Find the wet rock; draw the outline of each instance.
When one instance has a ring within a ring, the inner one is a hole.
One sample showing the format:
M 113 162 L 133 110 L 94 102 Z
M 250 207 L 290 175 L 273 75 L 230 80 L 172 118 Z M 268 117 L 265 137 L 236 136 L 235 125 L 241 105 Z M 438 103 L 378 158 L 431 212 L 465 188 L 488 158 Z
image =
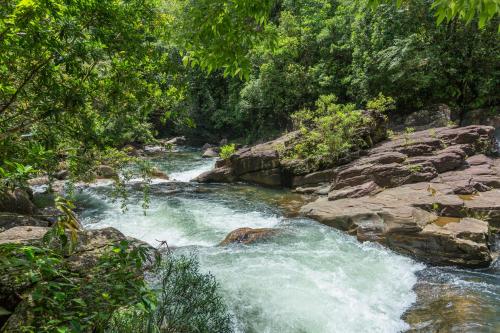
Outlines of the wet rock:
M 491 301 L 475 287 L 465 287 L 460 281 L 456 281 L 456 274 L 444 274 L 435 268 L 428 268 L 418 273 L 419 279 L 414 288 L 418 300 L 401 317 L 411 326 L 404 332 L 411 333 L 448 332 L 494 332 L 498 316 L 498 308 L 492 306 Z M 471 280 L 477 279 L 476 272 L 472 271 L 470 276 Z M 490 273 L 492 277 L 497 273 L 494 267 Z M 463 281 L 464 283 L 469 284 L 469 282 Z
M 321 198 L 302 207 L 301 213 L 322 223 L 348 232 L 354 235 L 361 241 L 375 241 L 383 244 L 398 252 L 412 256 L 430 263 L 442 265 L 455 265 L 473 267 L 487 266 L 491 261 L 491 253 L 488 247 L 489 237 L 488 226 L 496 227 L 500 220 L 500 191 L 496 190 L 483 193 L 471 200 L 454 194 L 452 185 L 445 184 L 416 183 L 388 189 L 375 195 L 356 198 L 346 198 L 332 201 L 327 198 Z M 449 217 L 454 219 L 443 220 L 443 217 Z
M 22 226 L 50 227 L 51 223 L 49 221 L 37 218 L 31 216 L 23 215 L 12 213 L 0 212 L 0 232 L 2 232 L 15 227 Z
M 184 145 L 188 142 L 187 141 L 186 137 L 182 136 L 178 137 L 176 137 L 166 141 L 165 142 L 166 145 Z
M 160 170 L 157 168 L 153 168 L 151 171 L 151 176 L 155 178 L 160 179 L 168 180 L 170 179 L 168 175 L 164 172 Z
M 267 169 L 254 172 L 246 173 L 240 176 L 242 180 L 247 182 L 261 185 L 273 187 L 277 187 L 281 186 L 282 182 L 282 176 L 280 168 L 276 168 L 272 169 Z
M 210 147 L 206 149 L 205 149 L 202 155 L 203 158 L 214 158 L 219 156 L 219 149 L 214 147 Z
M 19 213 L 17 214 L 31 215 L 35 213 L 36 209 L 35 205 L 32 203 L 30 195 L 24 190 L 18 189 L 12 191 L 0 192 L 0 212 Z
M 240 228 L 235 230 L 228 234 L 224 240 L 220 243 L 220 247 L 234 243 L 250 244 L 259 241 L 263 240 L 275 235 L 278 231 L 277 229 L 265 228 L 256 229 L 248 228 Z
M 114 178 L 118 176 L 116 170 L 109 166 L 105 165 L 100 165 L 99 167 L 98 165 L 96 172 L 98 177 L 107 179 L 110 178 Z

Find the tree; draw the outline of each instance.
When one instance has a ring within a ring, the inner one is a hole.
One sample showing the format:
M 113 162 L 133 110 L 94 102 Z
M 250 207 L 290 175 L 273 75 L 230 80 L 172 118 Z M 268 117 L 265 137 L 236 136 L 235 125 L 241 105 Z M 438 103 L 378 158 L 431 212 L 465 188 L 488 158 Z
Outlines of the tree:
M 198 65 L 207 70 L 224 67 L 227 74 L 238 75 L 245 72 L 245 52 L 259 37 L 259 28 L 265 25 L 270 3 L 241 0 L 212 1 L 204 0 L 174 0 L 166 2 L 158 0 L 130 0 L 124 1 L 102 0 L 5 0 L 0 9 L 0 160 L 32 165 L 40 170 L 52 172 L 59 162 L 65 160 L 74 176 L 86 178 L 94 166 L 109 157 L 111 149 L 132 141 L 143 141 L 152 139 L 149 117 L 152 112 L 167 107 L 172 98 L 171 91 L 178 59 L 172 56 L 172 50 L 182 51 L 193 65 Z M 249 32 L 252 36 L 241 38 L 236 36 Z
M 500 11 L 500 2 L 497 0 L 433 0 L 430 8 L 435 11 L 436 20 L 437 24 L 441 24 L 445 20 L 448 22 L 452 21 L 454 18 L 458 18 L 468 23 L 472 22 L 476 17 L 479 28 L 483 28 L 487 23 L 497 17 Z M 395 3 L 399 6 L 406 2 L 411 2 L 411 0 L 369 0 L 369 4 L 373 7 L 375 7 L 382 3 Z

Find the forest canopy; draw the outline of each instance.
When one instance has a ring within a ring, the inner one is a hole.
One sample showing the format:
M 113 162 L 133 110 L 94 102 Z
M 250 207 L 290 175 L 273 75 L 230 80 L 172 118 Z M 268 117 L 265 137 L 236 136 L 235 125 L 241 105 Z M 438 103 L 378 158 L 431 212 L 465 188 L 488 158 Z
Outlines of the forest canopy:
M 335 95 L 340 102 L 361 106 L 381 93 L 394 98 L 400 111 L 415 109 L 433 103 L 441 102 L 467 109 L 492 106 L 498 103 L 498 2 L 493 0 L 425 0 L 391 1 L 369 0 L 350 1 L 344 0 L 255 1 L 249 0 L 77 0 L 5 0 L 0 9 L 0 166 L 4 186 L 17 182 L 4 180 L 9 177 L 20 178 L 38 170 L 51 174 L 64 163 L 74 177 L 80 179 L 91 178 L 97 165 L 117 157 L 117 149 L 131 142 L 146 142 L 152 140 L 158 130 L 164 133 L 196 134 L 203 141 L 221 134 L 250 142 L 286 129 L 293 113 L 313 105 L 322 95 Z

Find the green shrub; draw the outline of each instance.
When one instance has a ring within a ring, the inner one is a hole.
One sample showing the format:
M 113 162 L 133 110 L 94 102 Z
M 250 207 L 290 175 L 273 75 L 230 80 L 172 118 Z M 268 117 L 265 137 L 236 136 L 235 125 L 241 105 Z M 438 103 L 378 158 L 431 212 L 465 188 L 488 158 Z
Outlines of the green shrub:
M 128 241 L 123 241 L 103 254 L 94 265 L 84 268 L 69 264 L 62 253 L 53 247 L 41 246 L 27 246 L 19 244 L 8 244 L 0 245 L 0 269 L 2 273 L 0 284 L 3 293 L 14 290 L 21 292 L 30 289 L 30 301 L 26 301 L 21 309 L 16 311 L 16 320 L 7 327 L 7 332 L 14 325 L 19 332 L 73 332 L 102 331 L 115 311 L 121 307 L 140 303 L 146 310 L 154 301 L 155 297 L 144 281 L 141 268 L 145 258 L 145 248 L 130 247 Z
M 394 110 L 396 109 L 395 101 L 392 97 L 388 97 L 384 96 L 381 92 L 377 97 L 367 102 L 366 108 L 369 110 L 375 110 L 383 113 L 387 111 Z
M 236 149 L 236 148 L 235 144 L 229 144 L 221 147 L 219 155 L 222 159 L 226 160 L 230 158 L 231 155 L 235 153 Z
M 194 255 L 186 256 L 176 256 L 169 254 L 152 274 L 154 280 L 152 284 L 158 298 L 154 312 L 149 312 L 137 307 L 130 307 L 117 312 L 110 322 L 107 332 L 112 333 L 159 332 L 167 333 L 182 332 L 194 332 L 221 333 L 232 332 L 231 323 L 231 317 L 228 313 L 227 308 L 218 291 L 218 285 L 213 276 L 209 274 L 204 274 L 199 271 L 199 264 Z
M 360 110 L 356 110 L 355 104 L 337 104 L 337 98 L 333 95 L 326 95 L 320 97 L 316 103 L 316 107 L 314 110 L 308 109 L 304 109 L 292 115 L 294 125 L 301 131 L 301 137 L 294 147 L 290 157 L 294 158 L 320 160 L 324 159 L 332 161 L 337 159 L 348 151 L 354 146 L 359 146 L 362 142 L 357 132 L 363 124 L 363 118 Z

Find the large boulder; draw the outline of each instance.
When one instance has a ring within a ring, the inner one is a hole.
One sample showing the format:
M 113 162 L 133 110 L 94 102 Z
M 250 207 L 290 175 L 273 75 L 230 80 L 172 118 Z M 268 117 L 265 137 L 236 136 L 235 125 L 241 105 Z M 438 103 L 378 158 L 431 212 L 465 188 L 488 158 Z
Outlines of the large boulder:
M 224 240 L 220 244 L 221 246 L 228 245 L 234 243 L 250 244 L 259 241 L 263 240 L 275 235 L 278 231 L 277 229 L 267 228 L 251 229 L 253 228 L 240 228 L 235 230 L 228 234 Z
M 376 241 L 398 252 L 410 255 L 430 263 L 442 265 L 455 265 L 471 267 L 481 267 L 489 265 L 492 259 L 489 247 L 490 238 L 487 224 L 497 225 L 500 211 L 500 190 L 495 190 L 481 193 L 472 199 L 455 194 L 453 186 L 445 184 L 416 183 L 388 189 L 375 195 L 358 198 L 346 198 L 332 201 L 324 197 L 306 205 L 301 209 L 301 213 L 322 223 L 348 232 L 354 235 L 361 241 Z
M 0 192 L 0 212 L 18 213 L 19 214 L 31 215 L 35 213 L 36 207 L 33 203 L 29 194 L 25 190 L 17 189 L 13 191 Z

